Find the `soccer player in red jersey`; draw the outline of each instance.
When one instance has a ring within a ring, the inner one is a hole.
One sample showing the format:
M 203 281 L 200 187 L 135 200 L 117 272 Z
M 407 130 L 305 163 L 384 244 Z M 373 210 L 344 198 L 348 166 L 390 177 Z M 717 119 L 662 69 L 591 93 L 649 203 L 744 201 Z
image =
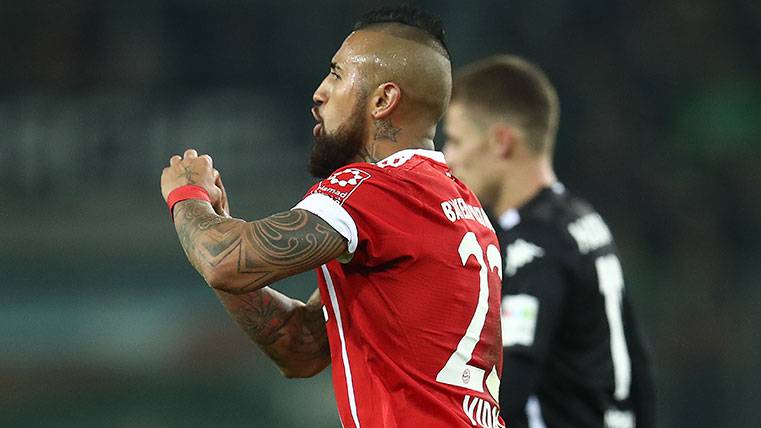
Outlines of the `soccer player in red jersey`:
M 499 416 L 498 396 L 502 357 L 499 311 L 502 263 L 494 230 L 475 195 L 451 173 L 441 153 L 433 150 L 435 127 L 447 107 L 451 91 L 451 68 L 440 23 L 417 9 L 397 8 L 370 12 L 346 39 L 330 63 L 330 71 L 314 93 L 315 141 L 309 170 L 321 179 L 292 210 L 249 222 L 229 217 L 224 189 L 210 157 L 191 150 L 173 157 L 162 175 L 162 193 L 170 205 L 179 239 L 192 265 L 199 271 L 235 320 L 288 377 L 314 376 L 332 362 L 334 389 L 343 428 L 402 427 L 505 427 Z M 312 269 L 318 272 L 319 290 L 304 304 L 268 287 L 276 280 Z

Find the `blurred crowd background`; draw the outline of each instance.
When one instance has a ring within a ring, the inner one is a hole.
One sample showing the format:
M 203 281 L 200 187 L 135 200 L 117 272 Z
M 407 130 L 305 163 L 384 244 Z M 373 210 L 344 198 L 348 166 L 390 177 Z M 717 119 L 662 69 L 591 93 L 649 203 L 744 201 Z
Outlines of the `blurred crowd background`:
M 311 142 L 311 94 L 328 70 L 329 60 L 360 14 L 378 5 L 377 1 L 113 0 L 0 0 L 0 400 L 0 426 L 200 427 L 204 426 L 339 427 L 328 371 L 310 380 L 286 380 L 242 335 L 183 257 L 159 190 L 159 174 L 170 156 L 190 146 L 212 154 L 229 190 L 233 215 L 251 219 L 290 208 L 313 183 L 304 166 Z M 621 247 L 627 284 L 651 348 L 657 376 L 660 427 L 757 427 L 761 418 L 761 262 L 761 2 L 752 0 L 570 1 L 443 1 L 409 2 L 425 7 L 443 18 L 455 68 L 492 53 L 519 53 L 544 68 L 559 90 L 562 112 L 556 164 L 561 180 L 576 193 L 591 201 L 608 221 Z M 315 276 L 307 274 L 277 286 L 291 295 L 306 297 L 315 289 Z

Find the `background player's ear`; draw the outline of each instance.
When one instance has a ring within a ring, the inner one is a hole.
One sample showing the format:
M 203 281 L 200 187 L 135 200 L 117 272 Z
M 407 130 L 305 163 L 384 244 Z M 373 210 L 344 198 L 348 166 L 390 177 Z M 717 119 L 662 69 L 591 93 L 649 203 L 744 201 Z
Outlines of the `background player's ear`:
M 510 158 L 513 154 L 517 138 L 516 130 L 512 127 L 503 123 L 496 123 L 490 128 L 488 138 L 489 136 L 489 142 L 498 157 L 504 159 Z
M 378 86 L 374 92 L 372 97 L 371 114 L 375 120 L 384 119 L 391 115 L 396 108 L 401 99 L 401 91 L 398 85 L 392 82 L 386 82 Z

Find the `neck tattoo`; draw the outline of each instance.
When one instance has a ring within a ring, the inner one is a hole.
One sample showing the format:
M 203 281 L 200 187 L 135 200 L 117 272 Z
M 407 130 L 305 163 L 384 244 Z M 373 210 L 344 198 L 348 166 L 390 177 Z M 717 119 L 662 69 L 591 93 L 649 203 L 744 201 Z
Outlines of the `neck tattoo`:
M 380 160 L 376 157 L 375 152 L 375 146 L 373 143 L 372 148 L 372 153 L 369 152 L 367 147 L 363 148 L 359 154 L 363 161 L 370 163 L 376 163 Z
M 374 140 L 378 140 L 385 139 L 395 142 L 397 141 L 396 136 L 401 130 L 401 128 L 394 127 L 389 119 L 374 120 L 375 129 Z

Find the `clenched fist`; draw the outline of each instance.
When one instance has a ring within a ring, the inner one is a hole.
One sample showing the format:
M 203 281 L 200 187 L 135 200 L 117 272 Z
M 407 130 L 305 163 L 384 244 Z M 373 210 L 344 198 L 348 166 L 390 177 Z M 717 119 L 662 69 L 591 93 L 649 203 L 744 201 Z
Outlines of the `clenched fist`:
M 201 187 L 207 191 L 212 205 L 219 215 L 229 215 L 226 197 L 219 173 L 213 166 L 212 158 L 208 155 L 198 156 L 197 151 L 193 149 L 187 149 L 182 157 L 175 155 L 170 158 L 170 165 L 163 170 L 161 177 L 161 191 L 165 200 L 174 189 L 187 185 L 195 185 Z

